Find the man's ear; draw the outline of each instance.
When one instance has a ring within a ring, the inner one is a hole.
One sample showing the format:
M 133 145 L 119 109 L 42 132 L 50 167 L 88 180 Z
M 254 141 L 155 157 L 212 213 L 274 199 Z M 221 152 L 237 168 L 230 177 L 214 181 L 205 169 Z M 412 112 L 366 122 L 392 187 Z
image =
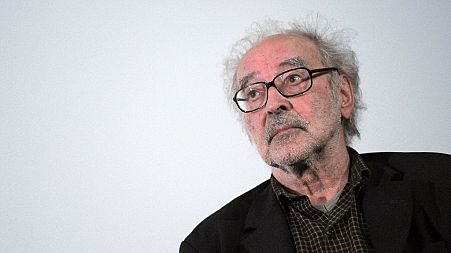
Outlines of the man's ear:
M 341 99 L 340 101 L 340 105 L 341 113 L 343 118 L 349 119 L 354 108 L 354 104 L 355 100 L 354 96 L 354 92 L 352 84 L 348 77 L 344 76 L 345 75 L 340 75 L 340 81 L 339 88 L 340 92 L 339 94 Z

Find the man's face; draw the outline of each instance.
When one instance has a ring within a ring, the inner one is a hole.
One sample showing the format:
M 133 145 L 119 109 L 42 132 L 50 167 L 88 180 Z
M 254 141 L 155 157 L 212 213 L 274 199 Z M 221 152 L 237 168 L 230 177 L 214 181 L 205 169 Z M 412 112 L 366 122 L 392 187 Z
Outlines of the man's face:
M 252 140 L 255 144 L 264 161 L 273 167 L 285 167 L 304 161 L 311 156 L 332 148 L 341 141 L 343 146 L 343 136 L 341 124 L 340 94 L 339 90 L 335 99 L 332 93 L 330 83 L 331 77 L 330 73 L 314 77 L 311 89 L 303 95 L 289 98 L 285 98 L 272 86 L 268 91 L 268 100 L 266 106 L 255 112 L 247 113 L 243 115 L 245 127 Z M 335 66 L 322 66 L 317 48 L 308 38 L 291 35 L 278 35 L 267 38 L 249 50 L 240 62 L 237 71 L 237 83 L 243 83 L 243 79 L 248 79 L 247 84 L 260 81 L 270 82 L 277 74 L 289 69 L 302 66 L 312 69 Z

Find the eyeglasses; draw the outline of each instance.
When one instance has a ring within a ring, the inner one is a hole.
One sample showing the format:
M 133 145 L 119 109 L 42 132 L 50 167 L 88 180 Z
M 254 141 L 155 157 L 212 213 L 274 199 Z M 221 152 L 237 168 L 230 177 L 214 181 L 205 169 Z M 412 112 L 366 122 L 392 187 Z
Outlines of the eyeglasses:
M 256 82 L 238 90 L 233 98 L 234 101 L 242 112 L 247 113 L 256 111 L 262 108 L 266 105 L 268 98 L 268 89 L 273 86 L 282 96 L 287 98 L 304 94 L 306 92 L 313 86 L 313 78 L 332 71 L 338 71 L 338 68 L 323 68 L 310 70 L 310 69 L 304 67 L 300 67 L 285 71 L 275 76 L 273 80 L 269 82 Z

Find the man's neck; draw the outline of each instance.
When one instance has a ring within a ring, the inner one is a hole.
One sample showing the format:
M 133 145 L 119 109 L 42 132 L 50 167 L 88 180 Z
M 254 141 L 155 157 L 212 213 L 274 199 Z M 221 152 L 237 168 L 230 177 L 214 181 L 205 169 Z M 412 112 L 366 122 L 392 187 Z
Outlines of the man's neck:
M 332 154 L 325 155 L 310 160 L 303 171 L 300 175 L 292 173 L 293 170 L 283 170 L 279 168 L 272 168 L 273 176 L 283 185 L 295 194 L 304 195 L 308 197 L 312 205 L 322 205 L 330 201 L 336 194 L 342 190 L 348 181 L 350 160 L 348 152 L 345 146 Z

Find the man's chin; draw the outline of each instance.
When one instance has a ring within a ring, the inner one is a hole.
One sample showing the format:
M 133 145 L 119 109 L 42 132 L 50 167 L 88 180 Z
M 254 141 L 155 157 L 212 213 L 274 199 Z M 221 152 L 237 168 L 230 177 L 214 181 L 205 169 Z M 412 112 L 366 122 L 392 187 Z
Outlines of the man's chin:
M 276 167 L 289 167 L 298 164 L 303 163 L 309 158 L 302 152 L 287 152 L 285 153 L 281 152 L 278 152 L 271 154 L 269 159 L 267 163 L 271 166 Z

